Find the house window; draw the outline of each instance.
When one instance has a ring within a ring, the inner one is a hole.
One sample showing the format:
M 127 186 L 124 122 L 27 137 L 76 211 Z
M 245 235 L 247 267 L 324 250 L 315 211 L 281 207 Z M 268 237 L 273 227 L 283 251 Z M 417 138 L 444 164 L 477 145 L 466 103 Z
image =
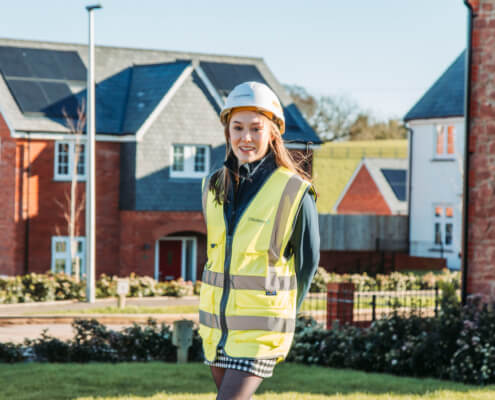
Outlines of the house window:
M 196 145 L 174 144 L 171 150 L 171 168 L 170 176 L 174 178 L 200 178 L 206 176 L 209 170 L 209 165 L 210 151 L 209 146 L 203 145 Z
M 451 125 L 436 125 L 436 145 L 435 156 L 438 158 L 450 158 L 454 157 L 455 149 L 455 127 Z
M 70 248 L 70 237 L 64 236 L 56 236 L 52 238 L 52 261 L 51 270 L 55 273 L 64 273 L 68 275 L 74 275 L 75 273 L 77 263 L 79 263 L 80 277 L 84 278 L 86 273 L 85 268 L 85 237 L 74 237 L 76 247 L 73 257 L 71 261 Z
M 454 215 L 452 206 L 436 205 L 434 213 L 434 241 L 435 245 L 442 246 L 452 246 L 453 242 L 453 217 Z
M 54 171 L 54 176 L 55 180 L 60 180 L 64 181 L 71 180 L 73 175 L 74 165 L 78 157 L 76 171 L 78 180 L 84 180 L 86 176 L 86 144 L 77 144 L 72 141 L 56 141 L 55 144 Z

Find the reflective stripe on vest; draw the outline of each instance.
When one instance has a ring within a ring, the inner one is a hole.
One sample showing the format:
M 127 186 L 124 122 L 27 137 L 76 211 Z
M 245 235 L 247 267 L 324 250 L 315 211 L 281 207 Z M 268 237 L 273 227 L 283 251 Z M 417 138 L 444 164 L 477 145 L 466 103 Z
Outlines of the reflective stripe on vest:
M 226 317 L 228 328 L 234 330 L 262 330 L 278 332 L 292 332 L 295 328 L 295 319 L 288 319 L 272 317 L 252 316 L 228 316 Z M 218 315 L 213 314 L 200 310 L 199 315 L 199 321 L 200 323 L 215 329 L 220 329 L 220 320 Z
M 269 279 L 259 276 L 231 275 L 230 278 L 230 286 L 232 289 L 245 290 L 265 290 L 269 291 L 278 290 L 290 290 L 297 289 L 297 285 L 296 276 L 278 276 L 274 273 L 269 274 Z M 205 268 L 205 270 L 203 275 L 202 282 L 217 287 L 223 288 L 224 284 L 224 273 L 211 271 Z
M 295 323 L 297 285 L 293 255 L 288 260 L 284 257 L 303 195 L 311 185 L 285 168 L 280 167 L 271 174 L 245 209 L 236 226 L 231 239 L 227 240 L 226 234 L 227 228 L 222 205 L 215 202 L 213 192 L 208 190 L 208 178 L 203 181 L 203 205 L 207 228 L 207 250 L 208 262 L 203 272 L 200 300 L 200 329 L 205 357 L 210 361 L 215 358 L 217 345 L 222 338 L 225 352 L 232 357 L 265 358 L 276 357 L 283 360 L 291 345 Z

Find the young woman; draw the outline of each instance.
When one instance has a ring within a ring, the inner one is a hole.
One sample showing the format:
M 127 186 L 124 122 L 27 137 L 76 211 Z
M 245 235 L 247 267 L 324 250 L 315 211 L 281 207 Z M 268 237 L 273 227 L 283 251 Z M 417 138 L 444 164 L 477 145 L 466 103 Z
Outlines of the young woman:
M 218 399 L 250 399 L 264 378 L 272 376 L 274 366 L 286 357 L 293 339 L 296 314 L 309 287 L 319 262 L 319 232 L 314 190 L 307 175 L 294 161 L 285 147 L 281 136 L 286 128 L 283 110 L 277 97 L 266 85 L 255 82 L 245 82 L 235 87 L 229 95 L 220 116 L 225 129 L 226 147 L 226 160 L 223 166 L 203 182 L 203 208 L 207 226 L 207 261 L 204 270 L 200 295 L 200 330 L 205 358 L 205 363 L 209 365 L 218 390 Z

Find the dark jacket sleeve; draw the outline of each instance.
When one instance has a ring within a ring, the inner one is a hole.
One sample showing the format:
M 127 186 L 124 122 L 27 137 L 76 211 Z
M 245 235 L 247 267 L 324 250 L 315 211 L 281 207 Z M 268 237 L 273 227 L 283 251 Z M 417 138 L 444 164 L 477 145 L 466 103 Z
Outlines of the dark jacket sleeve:
M 295 269 L 297 281 L 297 310 L 299 311 L 304 298 L 309 290 L 311 283 L 318 266 L 320 254 L 320 240 L 317 209 L 313 195 L 308 192 L 304 195 L 293 232 L 289 242 L 291 248 L 295 258 Z

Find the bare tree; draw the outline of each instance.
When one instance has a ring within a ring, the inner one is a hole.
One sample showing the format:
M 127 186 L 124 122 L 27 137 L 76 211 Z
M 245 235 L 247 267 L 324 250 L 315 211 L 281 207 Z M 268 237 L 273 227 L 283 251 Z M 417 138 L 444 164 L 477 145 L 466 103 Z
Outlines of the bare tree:
M 77 110 L 77 120 L 72 118 L 63 110 L 64 119 L 71 133 L 74 137 L 74 156 L 72 165 L 70 191 L 65 193 L 65 197 L 64 202 L 54 199 L 58 206 L 62 209 L 65 220 L 67 224 L 67 230 L 69 238 L 69 247 L 71 264 L 73 265 L 73 271 L 76 281 L 79 281 L 80 273 L 80 260 L 77 256 L 77 242 L 75 233 L 79 230 L 78 223 L 79 217 L 85 205 L 85 193 L 83 192 L 78 200 L 77 196 L 78 176 L 78 168 L 80 157 L 83 152 L 84 146 L 81 141 L 86 120 L 84 103 Z M 60 235 L 60 228 L 56 228 L 57 235 Z
M 295 85 L 287 85 L 285 86 L 295 103 L 309 123 L 322 140 L 327 141 L 335 141 L 349 138 L 350 128 L 354 122 L 358 111 L 358 107 L 356 103 L 348 97 L 342 96 L 326 96 L 316 97 L 310 94 L 305 88 Z

